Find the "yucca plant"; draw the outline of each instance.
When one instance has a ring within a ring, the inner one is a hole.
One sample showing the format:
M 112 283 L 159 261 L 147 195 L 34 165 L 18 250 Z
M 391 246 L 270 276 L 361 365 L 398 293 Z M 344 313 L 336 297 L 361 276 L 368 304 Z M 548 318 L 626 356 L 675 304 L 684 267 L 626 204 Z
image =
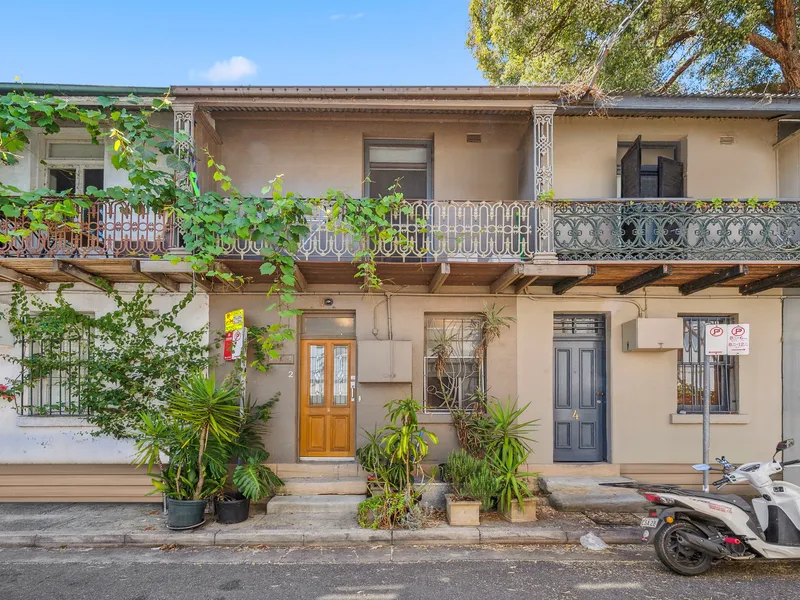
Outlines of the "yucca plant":
M 522 464 L 532 452 L 532 445 L 535 441 L 532 436 L 538 425 L 538 419 L 520 423 L 519 419 L 531 404 L 527 404 L 520 408 L 509 397 L 504 403 L 497 400 L 488 403 L 487 408 L 488 419 L 481 422 L 482 432 L 487 456 L 510 455 Z
M 522 510 L 524 498 L 530 498 L 533 494 L 525 478 L 536 477 L 537 473 L 521 472 L 519 470 L 527 459 L 527 455 L 517 457 L 512 450 L 501 451 L 490 458 L 490 464 L 495 473 L 498 493 L 498 506 L 501 511 L 508 511 L 515 500 Z
M 230 455 L 230 446 L 239 434 L 241 419 L 237 388 L 227 382 L 217 387 L 213 376 L 208 378 L 199 373 L 186 379 L 169 399 L 164 414 L 141 414 L 137 442 L 137 464 L 147 466 L 156 490 L 178 500 L 201 500 L 214 495 L 222 489 L 227 475 L 227 466 Z M 161 464 L 161 455 L 168 456 L 168 465 Z M 154 473 L 156 464 L 160 471 Z

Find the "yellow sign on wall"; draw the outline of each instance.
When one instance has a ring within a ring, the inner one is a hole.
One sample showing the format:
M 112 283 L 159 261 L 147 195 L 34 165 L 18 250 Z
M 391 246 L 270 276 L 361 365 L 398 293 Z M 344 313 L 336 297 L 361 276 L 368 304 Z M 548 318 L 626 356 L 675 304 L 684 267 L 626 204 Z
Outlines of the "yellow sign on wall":
M 225 314 L 225 332 L 229 332 L 244 329 L 244 309 L 239 309 Z

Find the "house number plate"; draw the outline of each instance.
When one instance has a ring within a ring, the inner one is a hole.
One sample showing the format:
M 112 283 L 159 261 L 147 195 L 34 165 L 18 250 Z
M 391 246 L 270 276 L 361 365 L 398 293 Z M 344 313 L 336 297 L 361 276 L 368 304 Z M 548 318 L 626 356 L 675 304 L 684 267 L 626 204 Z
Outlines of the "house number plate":
M 282 354 L 275 358 L 268 358 L 268 363 L 271 364 L 280 364 L 278 365 L 284 364 L 289 365 L 294 364 L 295 360 L 295 354 Z

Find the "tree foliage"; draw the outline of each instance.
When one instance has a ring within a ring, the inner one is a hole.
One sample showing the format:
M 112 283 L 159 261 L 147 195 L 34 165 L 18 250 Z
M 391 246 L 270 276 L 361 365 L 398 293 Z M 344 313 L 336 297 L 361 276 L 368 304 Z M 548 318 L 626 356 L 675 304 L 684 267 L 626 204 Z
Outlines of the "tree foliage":
M 797 0 L 647 0 L 617 41 L 603 63 L 597 83 L 603 89 L 650 89 L 680 91 L 695 91 L 709 89 L 771 91 L 800 90 L 800 51 L 797 40 Z M 467 42 L 486 77 L 494 84 L 570 83 L 587 81 L 604 43 L 641 0 L 470 0 L 470 27 Z

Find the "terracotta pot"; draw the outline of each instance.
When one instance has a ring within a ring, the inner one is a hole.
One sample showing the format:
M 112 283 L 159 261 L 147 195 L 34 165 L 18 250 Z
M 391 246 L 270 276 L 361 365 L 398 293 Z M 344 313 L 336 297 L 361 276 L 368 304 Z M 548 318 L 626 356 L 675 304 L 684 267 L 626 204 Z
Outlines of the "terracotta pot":
M 480 523 L 480 509 L 481 503 L 478 501 L 455 501 L 453 494 L 446 494 L 446 512 L 449 525 L 454 526 L 478 526 Z
M 514 523 L 525 522 L 532 522 L 537 520 L 536 509 L 537 501 L 536 497 L 529 497 L 524 499 L 522 508 L 520 508 L 519 503 L 515 500 L 508 511 L 500 511 L 501 517 L 507 521 Z

